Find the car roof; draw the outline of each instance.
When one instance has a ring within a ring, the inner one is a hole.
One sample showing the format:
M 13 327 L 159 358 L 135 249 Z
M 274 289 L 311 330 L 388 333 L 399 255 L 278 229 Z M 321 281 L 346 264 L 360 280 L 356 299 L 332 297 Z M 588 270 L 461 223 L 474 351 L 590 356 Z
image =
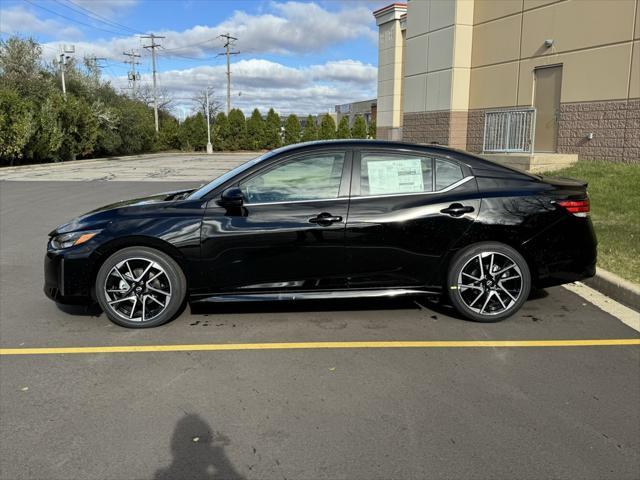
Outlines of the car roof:
M 416 150 L 426 153 L 432 153 L 448 156 L 465 164 L 475 170 L 481 170 L 487 173 L 492 172 L 513 175 L 518 175 L 529 178 L 538 178 L 527 173 L 489 160 L 472 153 L 442 145 L 434 144 L 421 144 L 405 142 L 371 139 L 334 139 L 330 140 L 321 140 L 299 143 L 281 147 L 272 151 L 270 157 L 283 153 L 299 151 L 311 150 L 319 148 L 341 145 L 347 148 L 352 147 L 387 148 L 391 150 L 401 150 L 405 149 Z

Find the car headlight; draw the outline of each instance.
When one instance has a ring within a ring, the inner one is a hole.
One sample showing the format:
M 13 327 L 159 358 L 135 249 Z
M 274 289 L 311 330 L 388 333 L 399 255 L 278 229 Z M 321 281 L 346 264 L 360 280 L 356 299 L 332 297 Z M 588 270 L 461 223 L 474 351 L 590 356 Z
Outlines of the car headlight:
M 56 236 L 51 239 L 51 246 L 56 249 L 63 249 L 82 244 L 86 242 L 92 238 L 96 235 L 102 231 L 100 230 L 92 230 L 90 231 L 82 231 L 74 232 L 63 234 Z

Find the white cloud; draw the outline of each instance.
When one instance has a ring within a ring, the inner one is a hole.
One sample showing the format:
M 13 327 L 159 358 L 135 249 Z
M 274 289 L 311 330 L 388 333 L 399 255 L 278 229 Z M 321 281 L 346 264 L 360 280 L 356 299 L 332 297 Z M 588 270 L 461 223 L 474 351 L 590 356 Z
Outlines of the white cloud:
M 127 10 L 139 3 L 139 0 L 73 0 L 74 3 L 99 15 L 111 18 L 117 17 L 121 17 L 125 14 Z
M 333 111 L 335 105 L 376 97 L 376 68 L 358 61 L 350 60 L 296 68 L 261 59 L 240 60 L 234 64 L 232 70 L 232 102 L 234 106 L 243 109 L 247 115 L 255 106 L 265 111 L 272 106 L 282 114 L 294 113 L 303 114 Z M 165 71 L 159 74 L 159 85 L 168 90 L 176 99 L 176 111 L 183 109 L 190 111 L 194 106 L 189 100 L 194 94 L 209 85 L 214 86 L 218 100 L 224 101 L 226 89 L 226 67 L 222 65 Z M 125 77 L 113 78 L 112 84 L 117 87 L 126 87 L 128 83 Z M 150 79 L 148 75 L 143 75 L 142 83 L 149 83 Z
M 79 38 L 82 34 L 77 28 L 64 25 L 56 20 L 50 19 L 40 19 L 30 11 L 19 6 L 0 10 L 0 31 L 8 33 L 16 33 L 24 35 L 34 35 L 38 34 L 54 36 L 63 39 L 67 38 L 72 39 Z
M 345 3 L 346 8 L 336 11 L 328 11 L 317 4 L 292 1 L 284 3 L 271 2 L 272 13 L 250 14 L 243 11 L 235 11 L 230 18 L 215 26 L 198 25 L 182 31 L 165 30 L 156 33 L 166 38 L 160 40 L 165 57 L 170 55 L 196 57 L 215 55 L 222 50 L 222 41 L 218 36 L 226 32 L 240 39 L 235 47 L 245 54 L 305 54 L 322 51 L 330 46 L 340 44 L 356 38 L 369 38 L 374 46 L 377 38 L 371 10 L 363 5 Z M 77 45 L 84 53 L 115 59 L 122 59 L 121 50 L 140 47 L 140 41 L 136 36 L 123 37 Z

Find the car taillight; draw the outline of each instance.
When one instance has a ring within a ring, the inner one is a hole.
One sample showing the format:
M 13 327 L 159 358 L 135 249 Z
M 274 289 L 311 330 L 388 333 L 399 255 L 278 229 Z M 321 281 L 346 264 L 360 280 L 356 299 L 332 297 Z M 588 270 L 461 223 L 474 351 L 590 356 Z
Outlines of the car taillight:
M 585 217 L 589 214 L 590 210 L 590 203 L 588 198 L 581 200 L 565 200 L 557 201 L 557 204 L 562 207 L 570 213 L 576 216 L 581 217 Z

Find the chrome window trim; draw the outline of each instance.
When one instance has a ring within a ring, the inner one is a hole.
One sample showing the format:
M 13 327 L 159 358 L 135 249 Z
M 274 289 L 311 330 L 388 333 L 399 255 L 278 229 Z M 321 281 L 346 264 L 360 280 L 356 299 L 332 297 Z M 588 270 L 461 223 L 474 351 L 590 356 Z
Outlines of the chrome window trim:
M 475 178 L 473 175 L 464 178 L 440 190 L 425 192 L 415 192 L 379 195 L 369 195 L 371 196 L 364 195 L 352 196 L 351 199 L 364 199 L 379 198 L 403 196 L 426 195 L 438 194 L 447 192 L 456 188 L 466 183 Z M 244 204 L 245 207 L 254 206 L 286 204 L 290 204 L 322 202 L 344 200 L 348 200 L 350 197 L 334 197 L 336 198 L 311 200 L 295 200 L 272 202 L 265 202 L 248 204 Z
M 338 197 L 326 199 L 298 200 L 294 200 L 271 202 L 247 203 L 242 205 L 247 207 L 252 206 L 272 205 L 283 204 L 291 204 L 321 202 L 333 201 L 344 200 L 348 200 L 349 197 L 344 196 L 342 197 Z

